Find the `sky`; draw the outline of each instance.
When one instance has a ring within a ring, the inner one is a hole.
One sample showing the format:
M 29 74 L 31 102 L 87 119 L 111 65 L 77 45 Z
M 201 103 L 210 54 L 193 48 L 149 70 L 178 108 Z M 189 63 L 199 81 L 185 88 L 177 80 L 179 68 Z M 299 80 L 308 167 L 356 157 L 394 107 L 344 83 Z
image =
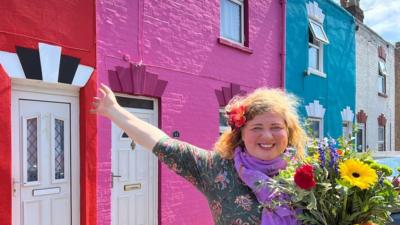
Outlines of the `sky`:
M 400 42 L 400 0 L 360 0 L 360 6 L 364 13 L 364 23 L 381 36 L 387 41 L 393 44 L 396 42 Z M 339 4 L 340 4 L 340 0 L 333 0 Z

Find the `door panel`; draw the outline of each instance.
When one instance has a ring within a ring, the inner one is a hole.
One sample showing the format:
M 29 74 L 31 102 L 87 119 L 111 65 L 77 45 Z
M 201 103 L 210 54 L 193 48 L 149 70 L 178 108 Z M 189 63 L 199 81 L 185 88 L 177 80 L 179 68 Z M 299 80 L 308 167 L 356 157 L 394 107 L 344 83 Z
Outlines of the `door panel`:
M 133 150 L 131 146 L 132 141 L 121 129 L 112 123 L 112 165 L 113 179 L 112 196 L 112 225 L 150 225 L 157 224 L 157 179 L 157 158 L 149 151 L 136 143 Z M 137 109 L 129 109 L 129 111 L 141 119 L 156 126 L 154 111 Z
M 70 104 L 66 103 L 61 103 L 27 100 L 19 100 L 20 124 L 20 142 L 22 146 L 20 150 L 22 162 L 20 169 L 22 177 L 22 182 L 20 187 L 21 215 L 22 219 L 21 224 L 26 225 L 71 225 L 71 196 L 70 167 Z

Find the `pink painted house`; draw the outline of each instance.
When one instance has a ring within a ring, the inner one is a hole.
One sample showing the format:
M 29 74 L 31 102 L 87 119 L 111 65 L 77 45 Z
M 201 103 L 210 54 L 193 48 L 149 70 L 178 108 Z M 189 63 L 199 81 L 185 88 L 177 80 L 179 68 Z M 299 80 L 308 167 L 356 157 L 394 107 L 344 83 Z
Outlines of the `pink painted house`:
M 244 93 L 261 86 L 276 87 L 284 87 L 284 59 L 285 1 L 245 0 L 200 0 L 174 1 L 141 0 L 133 1 L 123 0 L 113 1 L 99 0 L 96 5 L 97 35 L 97 61 L 98 81 L 109 85 L 118 95 L 119 102 L 133 113 L 159 127 L 169 135 L 210 150 L 225 125 L 220 118 L 220 110 L 231 98 L 233 94 Z M 171 172 L 155 158 L 152 154 L 131 142 L 122 131 L 106 119 L 98 117 L 98 145 L 97 216 L 99 225 L 134 224 L 161 224 L 165 225 L 180 224 L 214 224 L 205 197 L 186 181 Z

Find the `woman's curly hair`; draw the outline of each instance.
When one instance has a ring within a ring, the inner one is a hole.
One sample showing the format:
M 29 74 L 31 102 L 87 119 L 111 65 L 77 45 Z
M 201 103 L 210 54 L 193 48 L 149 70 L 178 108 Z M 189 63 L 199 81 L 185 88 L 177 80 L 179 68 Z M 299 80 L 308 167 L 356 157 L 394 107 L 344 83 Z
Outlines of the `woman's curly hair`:
M 297 108 L 299 104 L 296 96 L 286 93 L 279 89 L 259 88 L 245 96 L 235 96 L 228 104 L 225 108 L 226 114 L 230 113 L 231 109 L 243 106 L 245 107 L 245 115 L 246 121 L 250 121 L 257 115 L 259 115 L 265 112 L 274 112 L 280 114 L 284 119 L 288 133 L 288 145 L 296 149 L 296 155 L 299 159 L 304 157 L 304 150 L 307 140 L 307 135 L 301 125 L 297 111 Z M 243 144 L 241 133 L 243 126 L 238 128 L 225 131 L 220 137 L 215 144 L 214 149 L 220 153 L 221 157 L 228 159 L 232 159 L 234 154 L 234 149 L 238 146 Z

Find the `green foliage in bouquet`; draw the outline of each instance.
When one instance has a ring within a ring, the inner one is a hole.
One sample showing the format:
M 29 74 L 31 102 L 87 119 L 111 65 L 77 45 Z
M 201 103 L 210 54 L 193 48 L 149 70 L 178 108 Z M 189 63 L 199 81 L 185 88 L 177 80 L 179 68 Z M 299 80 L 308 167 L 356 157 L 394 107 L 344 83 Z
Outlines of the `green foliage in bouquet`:
M 300 211 L 298 218 L 304 224 L 339 225 L 368 224 L 384 224 L 392 220 L 390 212 L 400 207 L 398 188 L 399 177 L 391 178 L 392 172 L 390 168 L 373 160 L 370 153 L 357 153 L 350 141 L 345 138 L 339 138 L 338 143 L 333 139 L 325 139 L 321 141 L 314 140 L 308 148 L 307 155 L 304 160 L 297 160 L 294 156 L 295 150 L 286 150 L 285 157 L 288 162 L 288 167 L 268 183 L 272 189 L 288 196 L 287 202 L 281 202 L 276 204 L 288 204 Z

